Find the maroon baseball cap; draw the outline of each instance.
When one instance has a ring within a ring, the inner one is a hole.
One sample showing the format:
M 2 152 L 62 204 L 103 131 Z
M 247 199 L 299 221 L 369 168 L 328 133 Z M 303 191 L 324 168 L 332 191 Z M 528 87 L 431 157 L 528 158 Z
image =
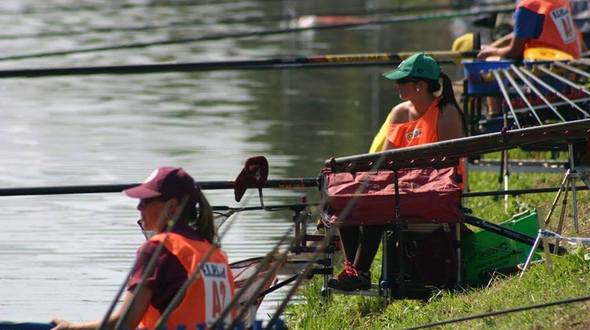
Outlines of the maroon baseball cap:
M 135 187 L 124 190 L 123 193 L 128 196 L 133 198 L 146 199 L 157 197 L 171 198 L 175 198 L 182 201 L 185 196 L 189 198 L 189 203 L 196 203 L 198 200 L 198 193 L 199 189 L 195 184 L 194 179 L 185 171 L 181 168 L 177 167 L 160 167 L 155 170 L 145 179 L 143 183 Z

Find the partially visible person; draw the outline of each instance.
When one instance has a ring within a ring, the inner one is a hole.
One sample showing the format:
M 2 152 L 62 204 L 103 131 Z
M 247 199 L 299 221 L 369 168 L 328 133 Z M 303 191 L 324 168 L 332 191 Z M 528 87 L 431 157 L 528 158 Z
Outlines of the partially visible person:
M 569 0 L 523 0 L 517 6 L 514 15 L 515 23 L 513 33 L 482 49 L 477 56 L 479 60 L 492 57 L 521 59 L 527 49 L 539 47 L 552 48 L 568 53 L 575 58 L 579 58 L 583 47 L 580 33 L 573 21 Z
M 527 56 L 527 52 L 534 53 L 534 49 L 553 49 L 573 58 L 579 58 L 582 51 L 585 47 L 582 40 L 581 34 L 573 22 L 570 4 L 569 0 L 524 0 L 517 4 L 514 16 L 514 31 L 504 37 L 497 40 L 488 46 L 484 46 L 476 57 L 481 60 L 520 59 Z M 501 114 L 501 100 L 497 97 L 488 97 L 487 102 L 487 117 L 493 117 Z M 528 59 L 534 59 L 535 55 L 531 54 Z
M 375 151 L 407 147 L 456 138 L 464 136 L 465 128 L 463 115 L 455 99 L 451 81 L 447 75 L 441 71 L 439 64 L 431 57 L 423 53 L 418 53 L 411 56 L 404 61 L 394 70 L 383 74 L 384 77 L 396 83 L 400 98 L 405 101 L 393 107 L 389 115 L 386 129 L 376 136 L 371 148 Z M 370 226 L 343 226 L 339 229 L 343 248 L 345 253 L 344 272 L 328 282 L 328 287 L 344 291 L 365 290 L 371 287 L 370 268 L 381 241 L 384 226 L 380 225 Z M 382 141 L 379 136 L 386 136 Z
M 230 302 L 234 293 L 234 281 L 226 256 L 222 251 L 212 245 L 216 237 L 211 207 L 191 176 L 181 168 L 171 167 L 162 167 L 157 169 L 140 185 L 123 191 L 127 196 L 140 199 L 137 208 L 142 216 L 138 223 L 144 233 L 149 232 L 154 233 L 138 250 L 134 269 L 128 283 L 122 307 L 113 313 L 107 323 L 108 330 L 114 327 L 122 316 L 122 311 L 126 309 L 134 297 L 134 292 L 159 244 L 164 244 L 164 248 L 156 260 L 156 265 L 152 271 L 148 273 L 145 285 L 139 292 L 122 326 L 123 329 L 153 329 L 161 314 L 167 307 L 180 288 L 209 251 L 213 251 L 212 255 L 206 260 L 200 276 L 187 290 L 165 325 L 169 329 L 175 329 L 179 326 L 184 326 L 188 329 L 194 329 L 199 326 L 206 327 L 216 320 L 222 311 Z M 79 329 L 96 329 L 102 320 L 84 323 L 72 323 L 59 319 L 52 319 L 56 325 L 52 330 Z M 167 223 L 176 215 L 180 216 L 170 232 L 166 232 Z

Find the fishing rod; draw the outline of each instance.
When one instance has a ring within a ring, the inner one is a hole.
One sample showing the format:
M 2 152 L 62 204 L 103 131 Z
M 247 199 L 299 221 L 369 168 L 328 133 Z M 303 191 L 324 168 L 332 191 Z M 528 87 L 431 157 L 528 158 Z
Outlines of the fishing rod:
M 230 329 L 235 329 L 240 321 L 260 297 L 260 293 L 264 286 L 268 282 L 278 269 L 287 260 L 290 250 L 295 246 L 301 241 L 305 235 L 302 231 L 295 237 L 294 237 L 289 246 L 280 256 L 274 266 L 265 275 L 258 285 L 254 290 L 254 292 L 247 301 L 243 303 L 235 318 L 228 327 Z M 216 329 L 213 326 L 212 329 Z
M 461 197 L 466 198 L 478 197 L 495 196 L 499 196 L 510 195 L 515 196 L 527 194 L 548 193 L 558 192 L 561 189 L 558 187 L 549 187 L 545 188 L 520 189 L 506 190 L 492 191 L 470 192 L 466 192 L 462 193 Z M 589 190 L 590 188 L 585 185 L 579 185 L 581 186 L 576 186 L 575 190 Z
M 327 30 L 342 29 L 389 24 L 404 23 L 415 21 L 440 20 L 471 16 L 503 12 L 513 12 L 514 6 L 510 6 L 499 6 L 483 9 L 479 8 L 440 13 L 416 15 L 410 15 L 394 16 L 389 18 L 345 23 L 317 25 L 318 26 L 286 28 L 262 29 L 242 32 L 220 33 L 199 36 L 194 38 L 172 39 L 165 39 L 148 42 L 140 42 L 116 45 L 91 47 L 56 51 L 11 55 L 0 57 L 1 61 L 37 58 L 95 52 L 111 50 L 117 50 L 141 48 L 198 42 L 224 39 L 229 38 L 238 38 L 300 32 L 314 30 L 320 31 Z
M 457 5 L 424 5 L 402 6 L 389 8 L 353 10 L 330 12 L 316 12 L 312 15 L 276 15 L 272 16 L 264 15 L 248 15 L 237 17 L 229 17 L 216 20 L 212 22 L 200 20 L 180 21 L 163 24 L 159 24 L 128 26 L 119 26 L 91 28 L 83 30 L 73 30 L 44 32 L 23 34 L 0 34 L 0 40 L 9 40 L 29 38 L 39 38 L 52 37 L 71 36 L 102 33 L 121 32 L 132 32 L 147 31 L 163 29 L 170 29 L 203 25 L 216 24 L 236 24 L 251 23 L 272 22 L 304 19 L 308 17 L 334 17 L 355 16 L 359 17 L 379 14 L 408 12 L 417 11 L 430 11 L 456 9 L 467 9 L 472 5 L 462 4 Z M 496 1 L 484 4 L 484 6 L 501 5 L 511 3 L 504 1 Z
M 34 6 L 26 5 L 21 7 L 17 10 L 1 10 L 0 15 L 34 15 L 54 13 L 66 13 L 80 11 L 114 10 L 121 10 L 138 8 L 179 7 L 192 7 L 215 4 L 216 5 L 226 3 L 236 3 L 236 0 L 200 0 L 198 1 L 159 1 L 143 3 L 131 3 L 114 2 L 104 6 L 94 5 L 75 5 L 77 6 L 51 5 L 50 7 Z M 263 0 L 267 2 L 281 2 L 286 0 Z
M 507 309 L 481 313 L 463 317 L 441 321 L 405 328 L 404 330 L 413 330 L 431 328 L 439 328 L 444 325 L 479 319 L 498 316 L 530 310 L 562 305 L 586 301 L 590 300 L 590 295 L 582 296 L 538 304 L 515 307 Z
M 46 195 L 75 194 L 102 193 L 111 193 L 120 192 L 126 189 L 139 185 L 141 183 L 133 183 L 129 184 L 93 185 L 65 186 L 31 187 L 21 188 L 4 188 L 0 189 L 0 196 Z M 318 177 L 303 178 L 279 179 L 265 181 L 264 188 L 291 189 L 297 188 L 318 187 Z M 234 181 L 204 181 L 197 183 L 200 189 L 207 190 L 213 190 L 234 189 Z M 248 188 L 255 188 L 255 186 L 248 186 Z
M 469 214 L 464 214 L 465 223 L 469 224 L 504 237 L 523 243 L 531 247 L 535 245 L 535 237 L 530 236 L 508 228 L 489 222 Z M 555 245 L 549 242 L 550 251 L 558 251 L 556 252 L 551 252 L 555 254 L 562 255 L 568 251 L 562 247 L 555 249 Z
M 473 155 L 505 150 L 532 144 L 550 142 L 580 140 L 586 140 L 590 131 L 590 119 L 582 119 L 562 123 L 550 124 L 520 129 L 506 130 L 500 132 L 490 133 L 426 144 L 412 147 L 389 150 L 370 154 L 364 154 L 328 159 L 324 165 L 331 168 L 332 172 L 346 172 L 363 171 L 373 167 L 377 160 L 386 158 L 379 169 L 392 169 L 430 167 L 440 167 L 453 166 L 458 162 L 458 158 Z
M 392 53 L 339 54 L 332 54 L 305 56 L 279 57 L 264 59 L 257 59 L 176 63 L 149 64 L 137 65 L 100 66 L 49 68 L 31 68 L 0 70 L 0 78 L 66 76 L 74 75 L 127 74 L 146 74 L 176 72 L 214 71 L 223 70 L 250 70 L 273 69 L 318 68 L 397 65 L 406 58 L 414 54 L 416 52 L 398 52 Z M 426 53 L 434 58 L 441 64 L 451 64 L 456 63 L 465 58 L 475 58 L 477 50 L 460 52 L 454 51 L 426 51 Z

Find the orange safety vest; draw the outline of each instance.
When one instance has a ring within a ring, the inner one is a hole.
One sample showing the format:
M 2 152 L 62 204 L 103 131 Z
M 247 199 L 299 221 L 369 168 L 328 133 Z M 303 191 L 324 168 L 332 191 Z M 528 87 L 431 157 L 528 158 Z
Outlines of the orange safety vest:
M 543 29 L 541 35 L 536 39 L 527 40 L 525 44 L 525 50 L 529 48 L 546 47 L 557 49 L 570 54 L 575 58 L 579 58 L 581 53 L 581 40 L 580 33 L 574 23 L 571 13 L 571 8 L 568 0 L 523 0 L 517 6 L 517 8 L 523 7 L 534 12 L 545 16 L 543 23 Z
M 425 113 L 417 119 L 412 121 L 401 123 L 389 123 L 387 134 L 387 139 L 389 143 L 388 149 L 408 147 L 430 143 L 439 142 L 438 130 L 439 108 L 439 104 L 441 96 L 435 98 Z M 466 182 L 464 166 L 464 160 L 461 159 L 457 168 L 457 173 L 463 178 L 463 182 Z
M 437 142 L 439 141 L 438 132 L 438 125 L 439 109 L 438 104 L 440 100 L 440 97 L 436 97 L 425 113 L 419 118 L 412 121 L 401 123 L 390 123 L 387 132 L 387 138 L 389 142 L 390 148 L 400 148 L 414 146 L 422 144 Z
M 215 248 L 215 250 L 205 263 L 201 270 L 200 275 L 187 290 L 183 299 L 171 314 L 166 324 L 167 329 L 175 329 L 179 326 L 184 326 L 188 329 L 194 329 L 199 325 L 206 327 L 215 321 L 234 296 L 234 280 L 225 254 L 219 249 Z M 187 272 L 187 277 L 191 275 L 197 267 L 199 263 L 212 246 L 208 241 L 198 241 L 189 239 L 181 235 L 173 233 L 161 233 L 150 238 L 151 241 L 163 242 L 165 248 L 171 253 L 176 256 Z M 160 316 L 159 310 L 150 304 L 142 318 L 139 327 L 141 329 L 154 329 L 156 323 Z M 166 235 L 170 236 L 165 239 Z

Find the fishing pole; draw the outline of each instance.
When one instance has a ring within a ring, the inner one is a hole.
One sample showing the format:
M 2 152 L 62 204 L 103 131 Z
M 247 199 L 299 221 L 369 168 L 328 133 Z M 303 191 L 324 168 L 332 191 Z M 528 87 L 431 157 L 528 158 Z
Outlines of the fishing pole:
M 270 257 L 276 260 L 274 264 L 265 274 L 246 301 L 242 303 L 238 312 L 228 327 L 230 329 L 234 329 L 250 309 L 254 302 L 261 298 L 260 292 L 271 279 L 281 266 L 285 263 L 290 252 L 303 238 L 306 234 L 303 232 L 299 232 L 291 241 L 287 248 L 278 256 L 271 255 L 267 257 Z M 225 317 L 233 310 L 231 310 L 235 305 L 235 303 L 239 303 L 239 299 L 235 298 L 230 309 L 229 305 L 226 309 L 211 327 L 212 329 L 216 329 L 216 327 L 223 324 Z M 256 273 L 249 279 L 252 279 L 248 286 L 244 287 L 241 292 L 245 292 L 254 282 L 255 278 L 253 277 L 258 274 Z M 277 246 L 277 252 L 279 247 Z
M 141 183 L 133 183 L 129 184 L 90 185 L 68 186 L 27 187 L 23 188 L 4 188 L 0 189 L 0 196 L 46 195 L 75 194 L 102 193 L 111 193 L 120 192 L 126 189 L 139 185 Z M 289 189 L 312 187 L 318 187 L 318 177 L 305 177 L 303 178 L 294 178 L 267 180 L 263 188 Z M 204 181 L 197 183 L 200 189 L 207 190 L 213 190 L 234 189 L 234 181 Z M 251 186 L 250 188 L 255 188 L 255 186 Z
M 590 300 L 590 295 L 586 295 L 588 296 L 583 296 L 565 299 L 561 300 L 531 305 L 517 307 L 501 310 L 481 313 L 459 318 L 442 321 L 435 322 L 407 328 L 403 330 L 413 330 L 431 328 L 437 327 L 438 328 L 444 325 L 462 322 L 471 320 L 503 315 L 513 313 L 530 310 L 544 308 L 554 306 L 562 305 L 579 302 L 582 302 Z
M 530 144 L 559 141 L 586 140 L 590 125 L 590 119 L 581 119 L 563 123 L 547 124 L 543 126 L 509 130 L 437 142 L 405 148 L 395 149 L 369 154 L 363 154 L 334 158 L 327 160 L 324 165 L 331 168 L 332 172 L 345 172 L 362 171 L 373 167 L 376 161 L 383 157 L 387 159 L 383 164 L 382 169 L 393 169 L 427 167 L 443 167 L 449 164 L 455 164 L 459 158 L 475 154 L 480 154 L 510 149 Z
M 345 23 L 317 25 L 318 26 L 286 28 L 262 29 L 242 32 L 220 33 L 205 35 L 193 38 L 155 40 L 151 42 L 140 42 L 117 45 L 92 47 L 44 52 L 11 55 L 0 57 L 1 61 L 57 56 L 113 50 L 117 50 L 143 48 L 153 46 L 160 46 L 216 40 L 230 38 L 243 38 L 248 37 L 300 32 L 314 30 L 320 31 L 325 30 L 343 29 L 387 24 L 404 23 L 415 21 L 440 20 L 502 12 L 512 12 L 515 8 L 512 6 L 499 6 L 489 9 L 474 8 L 450 12 L 429 14 L 393 16 L 389 18 Z
M 83 30 L 71 30 L 21 34 L 0 34 L 0 40 L 9 40 L 29 38 L 39 38 L 69 36 L 117 32 L 132 32 L 147 31 L 163 29 L 170 29 L 211 24 L 232 24 L 251 23 L 272 22 L 304 19 L 308 17 L 332 17 L 355 16 L 359 17 L 379 14 L 408 12 L 417 11 L 430 11 L 456 9 L 466 9 L 471 7 L 471 5 L 463 4 L 457 5 L 425 5 L 403 6 L 389 8 L 373 9 L 352 10 L 331 12 L 316 12 L 312 15 L 276 15 L 272 16 L 264 15 L 248 15 L 237 17 L 231 17 L 221 18 L 212 22 L 200 20 L 180 21 L 163 24 L 138 25 L 134 26 L 118 26 L 91 28 Z M 484 4 L 484 6 L 501 5 L 511 3 L 504 1 L 497 1 Z
M 295 280 L 299 275 L 299 273 L 295 274 L 290 277 L 259 293 L 258 295 L 258 299 L 264 298 L 267 295 L 287 285 Z
M 468 192 L 462 193 L 461 197 L 466 198 L 476 197 L 497 196 L 511 195 L 514 196 L 527 194 L 548 193 L 558 192 L 560 188 L 558 187 L 548 187 L 546 188 L 517 189 L 510 190 L 492 191 Z M 589 187 L 585 185 L 579 185 L 581 186 L 576 186 L 576 190 L 589 190 Z
M 134 295 L 128 305 L 126 306 L 122 315 L 126 315 L 133 305 L 137 295 L 145 283 L 149 274 L 155 267 L 157 259 L 164 249 L 165 241 L 167 240 L 172 229 L 180 217 L 184 208 L 188 201 L 188 197 L 184 197 L 179 207 L 166 227 L 164 241 L 160 243 L 154 251 L 147 264 L 144 274 L 134 290 Z M 113 311 L 129 280 L 137 264 L 136 260 L 128 273 L 110 305 L 101 322 L 98 327 L 98 329 L 102 330 L 106 329 Z M 165 210 L 163 210 L 159 216 L 157 223 L 157 229 L 165 222 L 166 218 Z M 121 317 L 116 324 L 124 321 Z
M 264 286 L 270 279 L 278 269 L 287 259 L 290 248 L 294 246 L 304 237 L 305 233 L 301 233 L 292 240 L 291 244 L 279 258 L 272 269 L 266 273 L 262 280 L 255 289 L 254 292 L 248 300 L 242 304 L 241 308 L 236 316 L 228 328 L 233 329 L 238 326 L 238 324 L 241 320 L 254 304 L 261 296 L 260 292 Z
M 102 66 L 47 68 L 33 68 L 0 70 L 0 78 L 61 76 L 78 75 L 123 74 L 145 74 L 175 72 L 213 71 L 222 70 L 242 70 L 319 68 L 365 66 L 396 65 L 406 58 L 414 54 L 414 52 L 399 52 L 395 53 L 338 54 L 304 56 L 278 57 L 263 59 L 255 59 L 220 61 L 150 64 L 134 65 Z M 426 51 L 426 53 L 434 58 L 441 64 L 451 64 L 456 63 L 465 58 L 475 58 L 477 51 L 466 51 L 462 52 L 450 51 Z
M 79 4 L 75 6 L 54 5 L 47 7 L 24 5 L 18 10 L 1 10 L 0 15 L 33 15 L 55 13 L 64 13 L 79 11 L 117 10 L 121 10 L 137 8 L 179 7 L 192 7 L 215 4 L 216 5 L 226 3 L 236 3 L 236 0 L 201 0 L 197 1 L 162 1 L 142 3 L 135 3 L 131 2 L 127 3 L 115 2 L 104 6 Z M 263 0 L 267 2 L 280 2 L 286 0 Z

